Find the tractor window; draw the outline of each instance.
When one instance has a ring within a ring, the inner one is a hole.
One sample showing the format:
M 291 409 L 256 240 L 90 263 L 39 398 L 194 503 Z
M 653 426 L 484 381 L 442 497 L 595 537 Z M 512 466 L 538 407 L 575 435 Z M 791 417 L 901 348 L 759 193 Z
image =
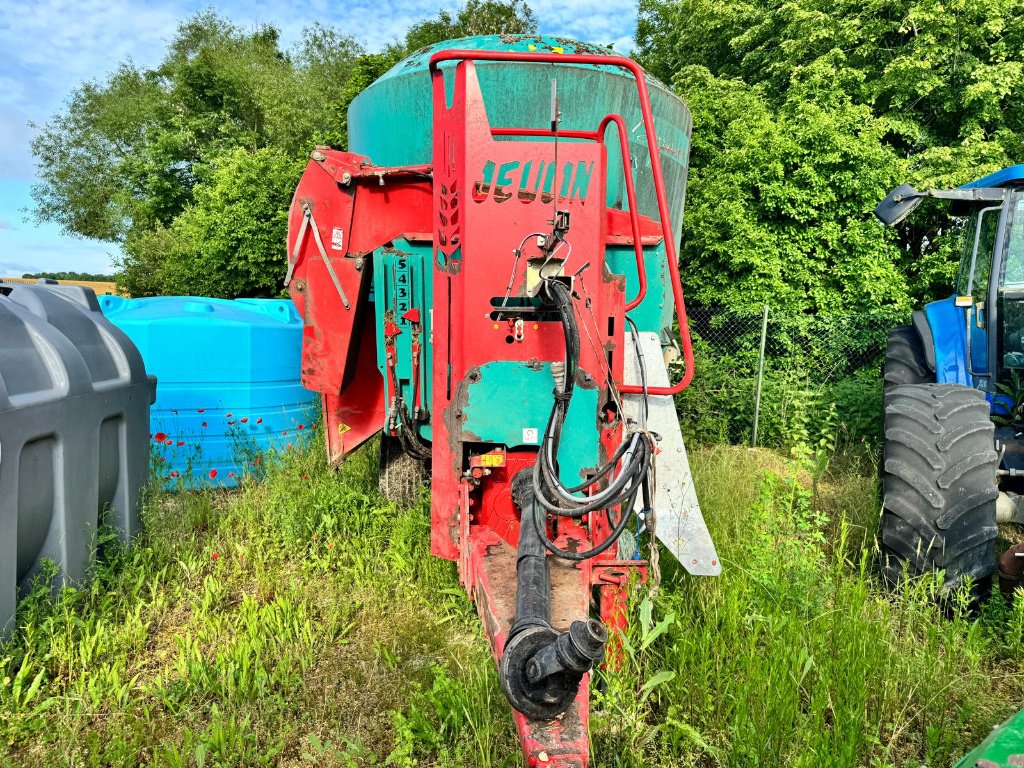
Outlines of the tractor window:
M 1024 369 L 1024 196 L 1018 192 L 1010 210 L 1011 220 L 1008 235 L 1001 283 L 999 287 L 1000 323 L 1002 327 L 1002 361 L 1004 369 Z
M 1018 194 L 1015 203 L 1011 209 L 1011 222 L 1002 282 L 1004 286 L 1017 286 L 1024 287 L 1024 195 Z
M 989 277 L 1001 208 L 1001 206 L 993 206 L 981 209 L 972 218 L 967 233 L 967 240 L 965 247 L 971 249 L 971 267 L 966 294 L 974 297 L 977 302 L 986 302 L 989 284 Z

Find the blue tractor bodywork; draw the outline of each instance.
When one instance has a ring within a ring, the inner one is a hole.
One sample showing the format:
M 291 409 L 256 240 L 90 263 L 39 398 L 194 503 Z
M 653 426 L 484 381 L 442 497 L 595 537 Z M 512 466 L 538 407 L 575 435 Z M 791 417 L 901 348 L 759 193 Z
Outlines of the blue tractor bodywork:
M 924 309 L 931 335 L 931 340 L 934 350 L 936 381 L 940 383 L 952 383 L 973 386 L 973 382 L 968 380 L 966 353 L 966 325 L 964 321 L 964 309 L 955 306 L 956 295 L 927 304 Z

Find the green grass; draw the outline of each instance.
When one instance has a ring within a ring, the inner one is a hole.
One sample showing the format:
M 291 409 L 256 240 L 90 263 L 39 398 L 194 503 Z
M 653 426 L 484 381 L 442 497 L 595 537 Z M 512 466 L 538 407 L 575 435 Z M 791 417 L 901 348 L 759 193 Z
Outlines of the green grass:
M 145 535 L 129 550 L 101 537 L 102 555 L 90 584 L 51 596 L 41 589 L 21 603 L 18 632 L 0 652 L 0 766 L 302 766 L 518 766 L 518 742 L 481 629 L 449 563 L 429 557 L 427 505 L 400 510 L 376 494 L 375 461 L 367 451 L 357 455 L 338 477 L 324 468 L 319 450 L 293 452 L 262 481 L 234 493 L 214 491 L 156 495 L 145 504 Z M 593 763 L 598 766 L 948 766 L 1023 702 L 1024 599 L 1010 607 L 995 599 L 975 618 L 958 610 L 944 618 L 930 599 L 934 584 L 918 583 L 895 595 L 878 588 L 870 559 L 877 509 L 874 478 L 848 473 L 811 478 L 775 453 L 732 448 L 693 451 L 695 480 L 725 566 L 718 580 L 695 580 L 673 571 L 665 555 L 661 591 L 652 599 L 639 592 L 622 670 L 600 676 L 592 716 Z

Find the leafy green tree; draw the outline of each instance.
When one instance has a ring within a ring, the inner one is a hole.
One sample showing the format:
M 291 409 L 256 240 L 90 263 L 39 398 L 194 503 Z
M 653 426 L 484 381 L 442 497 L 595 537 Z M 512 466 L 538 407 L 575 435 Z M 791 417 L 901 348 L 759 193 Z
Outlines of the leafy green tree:
M 450 39 L 489 34 L 505 34 L 512 35 L 535 34 L 537 30 L 537 20 L 532 10 L 523 0 L 470 0 L 453 15 L 442 9 L 435 18 L 420 22 L 412 26 L 405 37 L 405 49 L 411 52 L 435 43 Z
M 142 286 L 153 294 L 164 286 L 177 286 L 178 293 L 228 298 L 276 295 L 280 290 L 284 272 L 288 207 L 304 162 L 277 148 L 262 148 L 252 151 L 236 146 L 219 154 L 215 161 L 203 167 L 202 174 L 193 189 L 193 202 L 167 227 L 162 226 L 146 231 L 134 245 L 131 257 L 125 260 L 122 284 Z
M 33 189 L 36 219 L 57 224 L 67 233 L 120 244 L 124 254 L 119 281 L 134 296 L 170 293 L 234 296 L 277 295 L 285 261 L 285 220 L 293 189 L 314 145 L 346 146 L 347 110 L 350 100 L 413 49 L 451 37 L 491 33 L 528 33 L 536 30 L 536 18 L 523 0 L 470 0 L 453 15 L 446 12 L 412 27 L 406 37 L 375 54 L 366 53 L 353 39 L 318 23 L 306 29 L 294 50 L 281 50 L 278 31 L 270 26 L 245 31 L 209 10 L 181 23 L 162 62 L 153 70 L 122 63 L 105 81 L 86 82 L 72 93 L 66 107 L 40 128 L 32 144 L 40 181 Z
M 790 286 L 785 305 L 795 310 L 867 309 L 892 303 L 905 306 L 949 289 L 952 242 L 957 228 L 936 205 L 893 234 L 870 222 L 870 211 L 887 188 L 907 179 L 920 187 L 957 185 L 1021 158 L 1024 82 L 1024 1 L 904 0 L 866 5 L 848 0 L 792 0 L 751 4 L 702 0 L 641 0 L 637 34 L 639 60 L 687 97 L 695 113 L 693 149 L 694 182 L 688 199 L 686 264 L 716 285 L 711 291 L 691 280 L 703 300 L 731 301 L 747 296 L 769 299 L 777 290 L 764 291 L 764 271 L 749 270 L 750 260 L 772 264 L 771 249 L 785 255 L 776 266 L 777 283 Z M 780 187 L 762 174 L 771 167 L 763 153 L 775 151 L 783 189 L 806 198 L 790 212 L 762 204 L 775 198 Z M 821 274 L 808 280 L 805 261 L 791 259 L 793 249 L 817 253 Z M 770 123 L 732 108 L 739 91 Z M 720 211 L 722 201 L 709 198 L 731 188 L 736 192 L 729 218 Z M 759 126 L 772 124 L 781 142 L 771 151 Z M 713 279 L 716 273 L 738 275 L 732 289 Z M 792 165 L 794 141 L 803 160 Z M 750 162 L 749 173 L 741 170 L 739 157 Z M 712 257 L 702 262 L 701 246 Z M 759 245 L 742 248 L 744 238 Z
M 868 213 L 906 166 L 881 140 L 889 126 L 871 117 L 869 110 L 842 98 L 827 106 L 796 98 L 774 107 L 760 89 L 734 79 L 715 78 L 704 67 L 687 67 L 675 76 L 675 85 L 684 93 L 693 94 L 694 140 L 682 255 L 688 292 L 702 304 L 724 304 L 736 309 L 755 308 L 765 303 L 795 311 L 844 311 L 907 305 L 908 283 L 901 271 L 901 254 L 892 232 L 873 223 Z
M 123 63 L 105 82 L 89 82 L 73 92 L 66 108 L 42 127 L 32 143 L 41 182 L 33 188 L 36 219 L 56 223 L 69 233 L 121 244 L 125 254 L 123 284 L 134 296 L 159 292 L 196 293 L 191 275 L 163 263 L 189 250 L 189 243 L 167 243 L 175 223 L 196 201 L 196 189 L 225 166 L 238 167 L 237 150 L 253 154 L 255 163 L 266 148 L 297 161 L 318 144 L 343 144 L 345 140 L 343 114 L 351 97 L 344 88 L 363 51 L 354 41 L 320 25 L 309 28 L 293 52 L 281 51 L 277 31 L 269 26 L 245 32 L 210 11 L 182 23 L 161 64 L 153 70 L 144 70 Z M 258 179 L 240 191 L 255 200 L 274 201 L 277 208 L 262 210 L 252 207 L 245 211 L 259 222 L 274 220 L 288 204 L 277 189 L 265 196 Z M 255 284 L 269 286 L 269 276 L 237 286 L 239 294 L 253 291 Z M 241 231 L 251 229 L 252 221 L 224 221 Z M 283 233 L 273 253 L 283 254 Z M 153 248 L 158 240 L 166 246 L 164 255 Z M 269 263 L 270 251 L 257 262 Z

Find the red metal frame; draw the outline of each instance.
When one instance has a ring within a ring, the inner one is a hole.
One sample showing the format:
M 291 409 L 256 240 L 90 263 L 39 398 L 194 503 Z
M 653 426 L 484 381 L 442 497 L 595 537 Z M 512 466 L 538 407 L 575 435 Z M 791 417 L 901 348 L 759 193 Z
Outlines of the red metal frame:
M 491 440 L 463 429 L 475 382 L 487 376 L 487 365 L 496 360 L 535 368 L 563 359 L 564 343 L 559 322 L 539 318 L 506 346 L 507 329 L 492 317 L 492 299 L 506 292 L 510 269 L 519 296 L 529 281 L 527 263 L 512 265 L 510 249 L 526 232 L 551 231 L 551 202 L 572 215 L 572 253 L 565 257 L 565 274 L 575 274 L 587 263 L 593 268 L 577 281 L 586 298 L 576 311 L 585 330 L 579 363 L 602 404 L 610 398 L 607 381 L 623 382 L 622 318 L 645 298 L 648 284 L 642 247 L 664 239 L 686 366 L 684 379 L 671 387 L 649 388 L 649 394 L 674 394 L 693 378 L 693 357 L 650 103 L 641 68 L 626 58 L 604 56 L 445 51 L 431 57 L 435 154 L 431 166 L 383 169 L 354 154 L 319 148 L 297 188 L 289 219 L 289 254 L 295 254 L 288 289 L 305 320 L 302 383 L 323 393 L 328 454 L 334 464 L 383 427 L 387 413 L 384 377 L 376 359 L 378 334 L 392 334 L 384 346 L 391 357 L 398 355 L 396 322 L 379 329 L 368 305 L 372 253 L 400 237 L 434 243 L 432 313 L 428 319 L 433 354 L 421 362 L 432 387 L 430 410 L 432 437 L 431 549 L 434 555 L 457 561 L 461 579 L 476 604 L 496 659 L 501 659 L 514 616 L 519 515 L 509 492 L 513 476 L 536 461 L 536 447 Z M 552 136 L 551 132 L 528 128 L 490 128 L 473 65 L 468 59 L 619 66 L 636 76 L 658 200 L 660 223 L 638 213 L 626 125 L 618 114 L 605 117 L 596 131 L 559 131 L 559 137 L 587 140 L 559 146 L 559 167 L 541 179 L 553 148 L 550 141 L 498 141 L 497 136 Z M 559 630 L 597 610 L 609 629 L 625 629 L 627 590 L 635 577 L 646 578 L 645 561 L 619 561 L 615 547 L 580 564 L 549 557 L 553 627 Z M 584 677 L 574 703 L 556 720 L 534 721 L 516 713 L 526 764 L 584 768 L 588 762 L 589 675 Z M 594 512 L 582 519 L 548 527 L 558 547 L 580 551 L 605 541 L 612 531 L 608 512 Z M 620 135 L 629 213 L 606 208 L 607 150 L 603 136 L 612 122 Z M 631 242 L 637 259 L 638 295 L 626 302 L 624 279 L 604 269 L 606 245 Z M 623 422 L 613 415 L 597 425 L 597 462 L 611 455 L 622 440 Z M 455 85 L 450 106 L 439 61 L 456 60 Z M 500 460 L 485 467 L 480 459 L 492 441 L 509 445 Z M 504 168 L 519 168 L 519 187 L 502 175 Z M 608 649 L 610 663 L 619 657 L 614 634 Z M 485 184 L 479 173 L 490 161 L 492 176 Z M 527 189 L 528 168 L 536 172 L 536 181 Z M 618 385 L 620 393 L 639 392 L 641 388 Z
M 531 168 L 540 184 L 542 159 L 552 156 L 551 142 L 510 142 L 496 140 L 506 129 L 493 130 L 488 123 L 473 64 L 464 62 L 456 66 L 454 92 L 449 107 L 443 73 L 434 69 L 434 131 L 435 229 L 438 255 L 434 276 L 432 552 L 458 561 L 461 579 L 475 601 L 496 658 L 501 659 L 515 611 L 515 547 L 519 534 L 519 515 L 511 500 L 510 485 L 514 474 L 536 462 L 536 450 L 510 445 L 504 464 L 478 483 L 463 475 L 465 456 L 482 438 L 463 433 L 463 412 L 473 400 L 471 383 L 487 376 L 486 365 L 497 358 L 533 366 L 538 361 L 559 361 L 564 356 L 564 342 L 558 321 L 532 321 L 522 341 L 506 346 L 503 324 L 487 319 L 492 299 L 506 292 L 512 247 L 528 232 L 549 231 L 552 209 L 540 186 L 516 196 L 514 180 L 501 177 L 501 168 Z M 559 167 L 590 167 L 586 199 L 575 196 L 575 179 L 559 178 L 562 191 L 551 180 L 551 195 L 558 195 L 558 209 L 571 212 L 573 250 L 564 267 L 567 275 L 588 262 L 593 267 L 583 282 L 590 310 L 580 321 L 596 339 L 596 347 L 583 342 L 579 366 L 597 383 L 599 403 L 607 401 L 607 366 L 613 381 L 622 381 L 624 360 L 620 340 L 625 309 L 625 281 L 603 269 L 609 221 L 605 204 L 606 148 L 602 141 L 569 143 L 559 149 Z M 598 587 L 597 609 L 608 626 L 624 628 L 627 573 L 646 569 L 643 561 L 618 562 L 615 548 L 581 564 L 550 558 L 552 625 L 564 631 L 573 620 L 588 618 L 594 589 Z M 578 768 L 587 764 L 588 680 L 584 678 L 574 704 L 555 721 L 535 721 L 516 714 L 526 763 Z M 590 549 L 610 535 L 608 512 L 595 512 L 585 521 L 562 524 L 555 542 L 563 548 Z M 610 456 L 622 438 L 622 421 L 613 418 L 599 429 L 599 456 Z M 641 254 L 645 228 L 631 194 L 633 240 Z M 512 275 L 518 293 L 527 279 L 527 263 L 519 263 Z M 489 161 L 494 173 L 486 185 L 475 176 Z M 498 244 L 510 244 L 508 255 L 496 262 Z
M 484 61 L 589 65 L 618 67 L 630 71 L 636 83 L 650 159 L 660 219 L 665 236 L 666 257 L 670 271 L 675 308 L 680 328 L 680 337 L 685 368 L 683 378 L 675 384 L 667 387 L 648 387 L 648 395 L 676 395 L 691 383 L 694 373 L 694 359 L 678 263 L 678 255 L 669 210 L 654 121 L 646 80 L 646 72 L 634 61 L 624 57 L 587 54 L 554 54 L 493 51 L 445 50 L 433 54 L 428 65 L 432 74 L 436 71 L 439 63 L 446 61 Z M 641 386 L 621 384 L 620 392 L 638 394 L 644 391 Z

